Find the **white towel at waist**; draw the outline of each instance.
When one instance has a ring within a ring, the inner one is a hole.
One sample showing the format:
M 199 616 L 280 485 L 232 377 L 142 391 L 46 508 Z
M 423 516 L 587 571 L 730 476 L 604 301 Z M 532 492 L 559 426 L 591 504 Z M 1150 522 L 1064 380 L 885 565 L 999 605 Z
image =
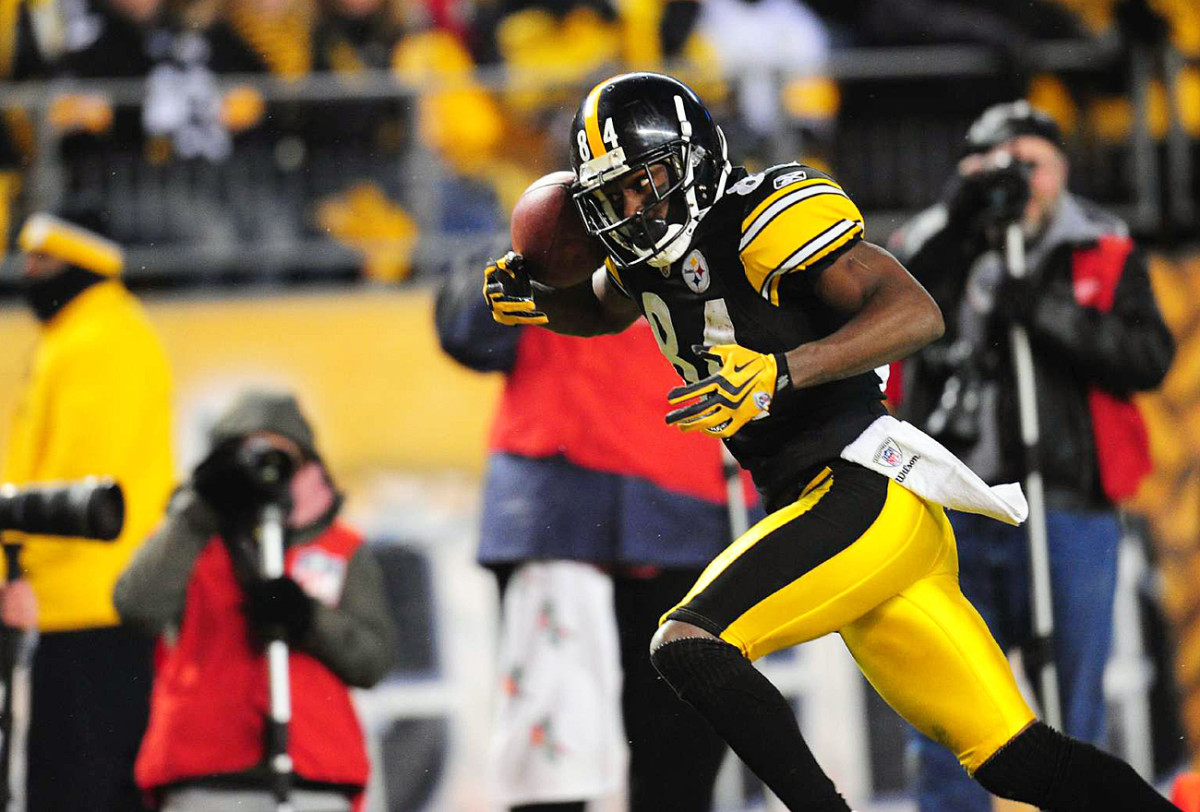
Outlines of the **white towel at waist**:
M 842 458 L 883 474 L 922 498 L 952 509 L 988 516 L 1011 525 L 1020 525 L 1028 516 L 1028 505 L 1019 484 L 1013 483 L 990 486 L 940 443 L 916 427 L 886 414 L 878 418 L 840 453 Z

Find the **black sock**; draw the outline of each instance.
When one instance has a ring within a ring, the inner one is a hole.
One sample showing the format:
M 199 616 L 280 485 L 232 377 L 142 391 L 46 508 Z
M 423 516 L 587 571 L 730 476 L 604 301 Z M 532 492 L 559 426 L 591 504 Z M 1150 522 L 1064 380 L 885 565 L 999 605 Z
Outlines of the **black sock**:
M 517 806 L 511 808 L 510 812 L 585 812 L 586 802 L 582 801 L 566 802 L 540 804 L 533 804 Z
M 849 812 L 849 807 L 814 758 L 801 734 L 792 709 L 777 689 L 734 647 L 722 641 L 709 638 L 686 638 L 664 644 L 650 654 L 653 664 L 681 698 L 699 711 L 759 778 L 770 788 L 789 809 L 810 812 Z
M 1052 812 L 1100 812 L 1106 810 L 1148 812 L 1178 810 L 1175 806 L 1161 796 L 1125 762 L 1090 745 L 1066 736 L 1036 721 L 999 750 L 975 772 L 975 779 L 989 792 L 1004 798 L 1024 802 Z

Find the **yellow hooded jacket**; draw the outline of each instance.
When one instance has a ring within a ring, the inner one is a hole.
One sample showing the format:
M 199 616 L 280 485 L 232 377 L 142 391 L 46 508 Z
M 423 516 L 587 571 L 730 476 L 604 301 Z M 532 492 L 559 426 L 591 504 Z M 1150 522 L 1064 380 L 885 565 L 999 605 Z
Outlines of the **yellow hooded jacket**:
M 162 517 L 173 483 L 170 417 L 170 373 L 165 352 L 141 304 L 117 280 L 106 280 L 86 289 L 44 325 L 26 385 L 14 416 L 2 480 L 19 484 L 80 479 L 91 475 L 112 477 L 122 486 L 127 506 L 123 534 L 113 543 L 12 534 L 11 540 L 25 542 L 22 562 L 39 601 L 39 628 L 46 632 L 113 626 L 119 622 L 112 600 L 113 585 L 136 548 L 144 541 Z

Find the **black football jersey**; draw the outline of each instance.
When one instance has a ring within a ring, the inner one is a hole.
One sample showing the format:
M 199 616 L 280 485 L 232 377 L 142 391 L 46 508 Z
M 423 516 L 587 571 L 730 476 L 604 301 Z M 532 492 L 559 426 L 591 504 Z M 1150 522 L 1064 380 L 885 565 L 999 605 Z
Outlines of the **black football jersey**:
M 607 261 L 608 277 L 638 305 L 651 326 L 663 354 L 685 381 L 694 382 L 719 370 L 719 365 L 697 356 L 692 347 L 736 344 L 763 353 L 784 352 L 834 332 L 848 319 L 818 300 L 813 288 L 825 266 L 863 237 L 863 216 L 842 189 L 828 175 L 801 164 L 785 164 L 754 175 L 735 168 L 725 195 L 709 210 L 697 228 L 687 254 L 667 269 L 643 264 L 620 270 Z M 769 498 L 780 499 L 802 484 L 800 476 L 834 457 L 874 419 L 884 413 L 879 375 L 868 373 L 777 396 L 769 415 L 750 422 L 725 442 L 733 454 L 753 475 L 758 486 Z

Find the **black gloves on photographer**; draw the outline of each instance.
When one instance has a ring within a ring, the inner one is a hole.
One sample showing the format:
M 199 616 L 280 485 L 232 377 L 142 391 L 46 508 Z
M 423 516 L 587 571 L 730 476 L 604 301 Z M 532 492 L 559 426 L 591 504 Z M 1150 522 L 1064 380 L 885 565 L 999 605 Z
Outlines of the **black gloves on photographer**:
M 996 293 L 995 314 L 1005 323 L 1015 323 L 1027 325 L 1033 314 L 1037 301 L 1037 295 L 1034 286 L 1027 276 L 1019 279 L 1008 276 L 1000 285 Z
M 263 450 L 238 437 L 220 444 L 195 468 L 191 482 L 197 492 L 221 518 L 222 522 L 244 529 L 257 523 L 262 508 L 269 504 L 279 505 L 286 512 L 290 504 L 289 484 L 292 470 L 283 470 L 277 465 L 269 469 L 262 466 Z
M 1020 220 L 1030 196 L 1027 169 L 1019 163 L 1014 162 L 1006 165 L 978 171 L 958 178 L 947 202 L 949 221 L 968 234 L 974 236 L 986 236 L 991 229 Z
M 244 586 L 245 597 L 244 610 L 251 629 L 259 640 L 264 642 L 273 639 L 283 638 L 289 645 L 295 645 L 304 638 L 312 625 L 315 612 L 315 603 L 295 580 L 285 575 L 267 580 L 255 578 Z

